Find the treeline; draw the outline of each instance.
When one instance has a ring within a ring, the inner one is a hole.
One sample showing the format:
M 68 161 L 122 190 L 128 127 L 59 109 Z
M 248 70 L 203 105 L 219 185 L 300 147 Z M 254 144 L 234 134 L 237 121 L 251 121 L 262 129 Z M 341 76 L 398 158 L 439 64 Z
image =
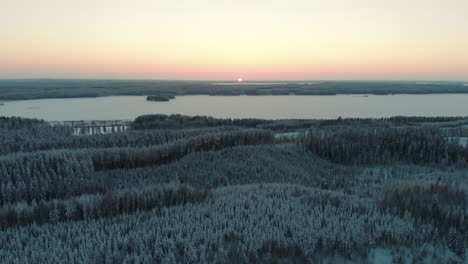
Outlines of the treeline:
M 427 123 L 440 123 L 441 126 L 446 125 L 452 125 L 453 122 L 468 121 L 468 117 L 446 117 L 442 116 L 436 117 L 409 116 L 394 116 L 396 117 L 382 118 L 343 118 L 319 120 L 319 126 L 332 126 L 355 125 L 378 126 L 388 127 L 393 126 L 418 126 Z
M 131 124 L 131 127 L 135 130 L 162 129 L 177 129 L 192 128 L 211 127 L 228 126 L 235 127 L 254 128 L 276 130 L 287 130 L 308 128 L 319 125 L 321 121 L 317 120 L 297 119 L 277 120 L 255 119 L 253 118 L 245 119 L 216 118 L 205 116 L 188 116 L 177 114 L 168 115 L 160 114 L 156 114 L 152 115 L 145 115 L 137 117 Z
M 169 129 L 196 128 L 205 127 L 228 126 L 237 126 L 254 128 L 260 124 L 269 122 L 268 120 L 256 119 L 222 119 L 205 116 L 188 116 L 177 114 L 168 115 L 160 114 L 156 114 L 154 115 L 145 115 L 137 117 L 131 124 L 132 128 L 137 130 L 146 129 Z
M 446 122 L 450 122 L 462 120 L 464 119 L 468 121 L 468 117 L 445 116 L 431 117 L 425 117 L 415 116 L 411 117 L 405 116 L 394 116 L 396 117 L 391 117 L 387 119 L 390 121 L 400 123 L 425 123 Z
M 139 117 L 131 124 L 133 129 L 120 133 L 116 133 L 82 136 L 75 136 L 71 127 L 64 125 L 58 125 L 52 126 L 41 120 L 17 118 L 0 118 L 0 155 L 18 152 L 29 152 L 58 149 L 99 148 L 128 147 L 141 147 L 164 144 L 176 140 L 211 133 L 220 133 L 225 131 L 238 130 L 246 128 L 255 128 L 279 131 L 300 131 L 307 129 L 320 127 L 325 128 L 337 126 L 391 127 L 398 124 L 388 119 L 349 119 L 317 120 L 273 120 L 251 119 L 221 119 L 203 116 L 163 115 L 148 115 Z M 450 137 L 468 137 L 468 129 L 461 127 L 443 129 L 445 136 Z M 416 118 L 421 122 L 425 122 L 426 118 Z M 402 121 L 401 126 L 408 125 Z M 440 117 L 441 121 L 446 119 Z
M 14 130 L 21 129 L 27 127 L 31 127 L 39 125 L 45 125 L 46 123 L 45 121 L 36 119 L 31 119 L 16 117 L 6 117 L 0 116 L 0 129 L 10 130 Z
M 397 161 L 408 162 L 418 164 L 434 164 L 438 163 L 451 164 L 460 163 L 465 164 L 468 160 L 468 148 L 460 146 L 458 140 L 449 140 L 440 129 L 428 127 L 414 128 L 361 128 L 350 126 L 340 126 L 328 129 L 319 129 L 311 130 L 303 137 L 302 142 L 307 149 L 321 157 L 331 160 L 338 163 L 349 164 L 361 164 L 388 163 Z
M 217 133 L 202 135 L 175 141 L 163 145 L 140 148 L 122 148 L 100 149 L 95 151 L 93 155 L 93 163 L 96 170 L 101 170 L 121 168 L 135 168 L 162 164 L 170 162 L 180 158 L 190 153 L 202 151 L 217 150 L 228 147 L 232 147 L 238 145 L 248 145 L 269 144 L 273 143 L 274 139 L 273 135 L 270 131 L 254 129 L 243 129 L 245 130 L 232 131 L 221 133 Z
M 35 138 L 27 135 L 19 142 L 15 144 L 11 141 L 3 142 L 11 152 L 29 152 L 56 149 L 71 149 L 94 148 L 134 147 L 142 147 L 159 145 L 182 139 L 200 135 L 222 133 L 229 131 L 237 131 L 241 129 L 233 127 L 214 127 L 212 128 L 184 129 L 176 130 L 170 130 L 166 129 L 160 130 L 130 131 L 122 133 L 101 134 L 99 135 L 79 136 L 67 135 L 60 137 L 47 136 Z
M 451 137 L 467 137 L 468 139 L 468 127 L 460 127 L 456 128 L 450 128 L 444 129 L 446 136 Z
M 7 206 L 0 208 L 0 228 L 5 229 L 11 227 L 29 225 L 34 223 L 38 224 L 55 223 L 63 221 L 74 221 L 94 219 L 116 216 L 122 214 L 130 214 L 139 211 L 146 211 L 157 208 L 200 201 L 208 197 L 210 190 L 206 188 L 193 187 L 185 184 L 168 184 L 156 186 L 134 189 L 123 189 L 103 194 L 85 195 L 66 200 L 41 200 L 38 202 L 34 201 L 30 204 L 22 203 Z
M 0 203 L 2 204 L 25 200 L 29 202 L 33 200 L 63 198 L 82 193 L 99 192 L 92 183 L 93 171 L 98 170 L 107 170 L 121 168 L 128 169 L 149 166 L 154 166 L 174 161 L 192 152 L 215 150 L 240 145 L 271 144 L 274 140 L 272 133 L 266 130 L 246 129 L 244 130 L 236 130 L 220 133 L 213 133 L 175 141 L 165 144 L 147 147 L 137 147 L 65 150 L 57 150 L 29 153 L 18 153 L 0 156 Z
M 168 129 L 133 131 L 127 131 L 124 133 L 117 133 L 83 136 L 74 136 L 72 127 L 61 125 L 52 126 L 45 122 L 40 120 L 17 118 L 0 118 L 0 155 L 18 152 L 30 152 L 57 149 L 101 148 L 124 147 L 141 147 L 164 144 L 176 140 L 211 133 L 221 133 L 227 131 L 238 130 L 241 128 L 231 127 L 213 127 L 209 128 L 205 127 L 173 130 Z

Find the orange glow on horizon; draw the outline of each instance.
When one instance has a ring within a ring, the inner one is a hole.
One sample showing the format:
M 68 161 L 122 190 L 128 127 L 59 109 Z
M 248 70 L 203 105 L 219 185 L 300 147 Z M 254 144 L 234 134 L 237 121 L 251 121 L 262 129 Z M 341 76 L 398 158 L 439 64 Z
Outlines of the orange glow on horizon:
M 468 18 L 464 11 L 468 10 L 468 1 L 450 0 L 413 1 L 357 0 L 352 4 L 346 0 L 292 0 L 292 4 L 284 1 L 241 0 L 235 3 L 225 0 L 204 0 L 183 2 L 156 0 L 143 0 L 137 5 L 129 2 L 104 0 L 97 3 L 91 0 L 73 1 L 46 0 L 40 1 L 17 0 L 8 2 L 0 13 L 5 23 L 1 23 L 2 43 L 0 50 L 0 78 L 102 78 L 157 79 L 234 80 L 240 78 L 254 80 L 320 80 L 324 79 L 353 80 L 375 79 L 396 80 L 468 80 L 468 33 Z

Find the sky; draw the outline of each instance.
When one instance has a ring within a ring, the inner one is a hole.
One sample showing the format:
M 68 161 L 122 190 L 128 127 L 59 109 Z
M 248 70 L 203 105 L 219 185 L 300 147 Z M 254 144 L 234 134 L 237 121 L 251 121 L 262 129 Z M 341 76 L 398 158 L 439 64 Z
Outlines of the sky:
M 130 1 L 108 0 L 0 0 L 0 79 L 30 78 L 167 79 L 210 80 L 235 80 L 239 78 L 246 80 L 445 80 L 468 81 L 468 0 L 247 0 L 134 0 Z

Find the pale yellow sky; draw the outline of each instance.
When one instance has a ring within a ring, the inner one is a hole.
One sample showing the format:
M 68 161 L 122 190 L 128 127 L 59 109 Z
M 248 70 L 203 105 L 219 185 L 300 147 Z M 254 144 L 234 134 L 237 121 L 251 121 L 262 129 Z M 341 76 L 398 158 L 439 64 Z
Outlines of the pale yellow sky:
M 352 0 L 289 0 L 285 1 L 271 0 L 152 0 L 117 1 L 113 0 L 0 0 L 0 78 L 117 78 L 172 79 L 235 79 L 239 77 L 246 79 L 371 79 L 468 80 L 468 0 Z

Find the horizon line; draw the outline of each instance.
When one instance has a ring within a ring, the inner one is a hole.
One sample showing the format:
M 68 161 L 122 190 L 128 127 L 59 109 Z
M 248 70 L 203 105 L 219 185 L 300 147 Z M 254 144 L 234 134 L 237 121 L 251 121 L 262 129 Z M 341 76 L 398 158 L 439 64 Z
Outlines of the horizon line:
M 244 79 L 241 83 L 264 82 L 279 82 L 277 83 L 286 82 L 427 82 L 427 84 L 438 83 L 464 83 L 468 82 L 468 80 L 434 80 L 416 79 L 412 80 L 398 79 L 393 80 L 389 79 L 285 79 L 281 80 L 275 79 Z M 71 81 L 75 80 L 77 81 L 81 80 L 98 81 L 156 81 L 179 82 L 222 82 L 237 83 L 236 79 L 155 79 L 123 78 L 54 78 L 43 77 L 39 78 L 0 78 L 0 81 L 22 81 L 45 80 L 56 81 L 63 80 L 61 81 L 67 80 Z

